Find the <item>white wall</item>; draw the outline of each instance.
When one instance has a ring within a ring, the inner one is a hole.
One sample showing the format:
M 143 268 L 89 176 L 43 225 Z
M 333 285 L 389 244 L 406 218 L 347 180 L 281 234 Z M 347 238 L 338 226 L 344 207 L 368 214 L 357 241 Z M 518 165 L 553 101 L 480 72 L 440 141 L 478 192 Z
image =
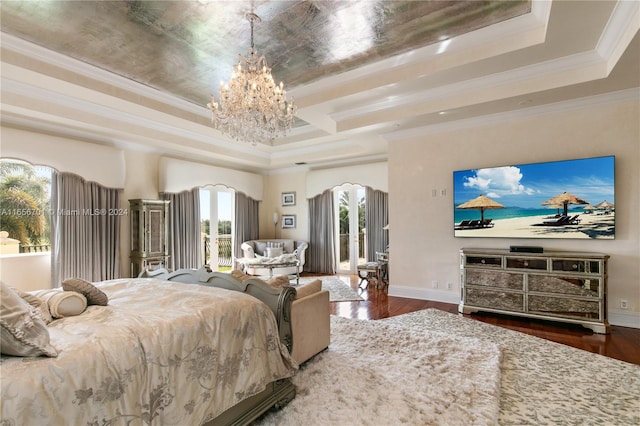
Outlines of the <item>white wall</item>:
M 266 175 L 265 179 L 264 198 L 260 207 L 260 238 L 270 238 L 275 235 L 278 238 L 284 238 L 308 241 L 308 204 L 306 194 L 306 171 L 296 171 L 287 173 Z M 282 215 L 296 215 L 296 229 L 282 229 Z M 296 202 L 294 206 L 282 206 L 282 192 L 296 192 Z M 275 230 L 273 223 L 273 212 L 277 212 L 279 216 L 279 222 Z
M 436 133 L 390 143 L 389 164 L 390 246 L 390 294 L 453 302 L 459 302 L 459 248 L 466 247 L 507 248 L 511 245 L 540 245 L 547 249 L 602 252 L 610 255 L 608 303 L 611 323 L 640 327 L 640 138 L 639 104 L 637 99 L 592 105 L 588 107 L 513 119 L 507 122 L 478 125 L 462 130 Z M 616 240 L 536 240 L 481 238 L 453 238 L 452 172 L 458 170 L 599 156 L 616 155 Z M 454 284 L 452 291 L 430 289 L 432 280 L 437 280 L 445 290 L 447 281 Z M 620 311 L 619 302 L 623 298 L 629 301 L 629 310 Z M 434 188 L 437 196 L 431 196 Z
M 640 327 L 640 227 L 638 218 L 640 209 L 640 144 L 639 103 L 635 100 L 601 104 L 526 118 L 513 117 L 512 121 L 473 126 L 463 130 L 433 133 L 391 142 L 389 146 L 388 181 L 390 212 L 390 294 L 455 303 L 459 302 L 459 281 L 458 250 L 463 247 L 504 248 L 527 240 L 453 238 L 452 172 L 456 170 L 512 164 L 608 155 L 616 155 L 616 239 L 588 241 L 576 240 L 535 240 L 535 244 L 551 249 L 605 252 L 611 255 L 609 271 L 609 310 L 611 323 Z M 296 230 L 284 230 L 278 225 L 278 237 L 308 240 L 307 171 L 296 170 L 264 176 L 260 224 L 260 238 L 271 238 L 274 234 L 272 217 L 274 210 L 281 214 L 297 214 Z M 125 179 L 122 207 L 128 207 L 128 199 L 139 198 L 157 199 L 160 179 L 159 155 L 145 152 L 124 151 Z M 2 277 L 21 277 L 24 270 L 31 274 L 21 281 L 47 286 L 50 275 L 50 264 L 16 265 L 2 259 Z M 129 216 L 122 220 L 121 257 L 123 277 L 129 272 Z M 88 156 L 74 161 L 88 161 L 95 165 L 103 146 L 86 143 Z M 296 191 L 296 206 L 281 207 L 281 192 Z M 451 291 L 430 289 L 431 280 L 455 285 Z M 629 309 L 623 312 L 618 308 L 621 297 L 629 301 Z M 338 176 L 346 170 L 342 167 L 334 169 Z M 33 151 L 27 141 L 23 146 L 25 151 Z M 437 197 L 431 196 L 435 188 Z M 213 185 L 225 182 L 208 182 Z
M 0 256 L 0 280 L 6 284 L 23 291 L 27 291 L 51 288 L 51 258 L 50 253 L 36 253 L 13 255 L 4 255 Z

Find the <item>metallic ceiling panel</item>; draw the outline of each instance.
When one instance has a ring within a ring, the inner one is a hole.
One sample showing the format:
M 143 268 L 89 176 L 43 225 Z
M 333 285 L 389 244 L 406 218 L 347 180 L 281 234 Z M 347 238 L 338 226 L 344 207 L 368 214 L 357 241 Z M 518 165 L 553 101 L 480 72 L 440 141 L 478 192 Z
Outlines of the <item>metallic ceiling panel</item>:
M 286 90 L 338 73 L 506 20 L 530 12 L 530 0 L 495 1 L 252 1 L 2 1 L 0 5 L 2 31 L 200 105 L 206 105 L 212 92 L 216 95 L 221 81 L 228 81 L 239 54 L 246 54 L 250 47 L 250 26 L 244 15 L 252 9 L 263 19 L 255 25 L 255 45 L 258 52 L 265 55 L 277 81 L 283 80 Z

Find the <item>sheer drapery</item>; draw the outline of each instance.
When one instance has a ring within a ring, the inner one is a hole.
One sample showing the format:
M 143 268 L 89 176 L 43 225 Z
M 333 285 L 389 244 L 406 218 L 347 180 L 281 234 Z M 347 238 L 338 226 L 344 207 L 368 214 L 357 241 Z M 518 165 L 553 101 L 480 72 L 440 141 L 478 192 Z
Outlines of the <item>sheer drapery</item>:
M 388 245 L 388 232 L 382 228 L 388 224 L 388 193 L 368 187 L 366 187 L 366 193 L 365 224 L 367 235 L 367 261 L 376 261 L 376 252 L 385 252 Z
M 185 191 L 178 193 L 160 193 L 161 199 L 170 201 L 169 209 L 170 213 L 169 222 L 168 248 L 169 258 L 168 263 L 173 270 L 185 268 L 199 268 L 203 263 L 203 252 L 202 248 L 203 242 L 201 235 L 200 196 L 199 188 L 195 188 L 189 191 Z
M 329 274 L 335 274 L 334 213 L 334 203 L 332 191 L 328 190 L 309 200 L 309 248 L 306 256 L 305 269 L 311 272 Z
M 241 245 L 244 241 L 254 240 L 259 238 L 259 201 L 255 200 L 240 192 L 235 192 L 235 216 L 234 220 L 235 225 L 234 240 L 234 258 L 241 258 L 243 255 Z
M 120 209 L 120 189 L 106 188 L 94 182 L 87 182 L 78 175 L 53 171 L 51 185 L 51 261 L 52 287 L 59 287 L 65 278 L 75 277 L 91 281 L 101 281 L 120 277 L 120 230 L 121 216 L 125 215 L 125 210 Z

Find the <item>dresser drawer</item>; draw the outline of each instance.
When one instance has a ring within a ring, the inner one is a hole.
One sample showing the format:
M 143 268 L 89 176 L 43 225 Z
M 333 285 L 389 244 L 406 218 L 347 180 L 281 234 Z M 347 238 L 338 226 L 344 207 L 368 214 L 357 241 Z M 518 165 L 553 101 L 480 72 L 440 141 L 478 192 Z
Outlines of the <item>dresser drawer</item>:
M 600 261 L 573 259 L 553 259 L 551 263 L 552 263 L 552 271 L 559 271 L 570 272 L 585 273 L 600 274 Z
M 494 309 L 509 310 L 509 311 L 524 312 L 524 295 L 520 293 L 495 291 L 481 288 L 467 287 L 465 290 L 465 294 L 466 298 L 465 303 L 469 305 Z
M 529 313 L 560 317 L 565 318 L 588 319 L 601 320 L 600 315 L 600 301 L 580 300 L 568 298 L 560 298 L 536 295 L 528 295 L 528 311 Z
M 598 298 L 600 294 L 600 280 L 596 278 L 570 277 L 539 275 L 531 274 L 528 277 L 528 291 L 533 292 L 540 292 L 573 295 L 584 296 Z
M 530 258 L 526 258 L 506 257 L 506 268 L 519 269 L 536 270 L 540 270 L 547 271 L 547 259 Z
M 465 266 L 489 267 L 492 268 L 502 268 L 502 257 L 496 256 L 480 256 L 466 255 L 465 258 Z
M 490 271 L 478 269 L 467 269 L 465 272 L 465 283 L 468 285 L 494 287 L 518 290 L 524 290 L 524 279 L 522 274 L 499 271 Z

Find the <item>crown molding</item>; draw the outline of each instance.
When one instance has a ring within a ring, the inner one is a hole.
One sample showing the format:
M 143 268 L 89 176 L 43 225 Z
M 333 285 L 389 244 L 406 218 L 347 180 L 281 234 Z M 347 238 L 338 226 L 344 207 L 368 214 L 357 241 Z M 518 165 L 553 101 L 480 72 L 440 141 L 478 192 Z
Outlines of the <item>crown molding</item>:
M 210 114 L 205 106 L 201 106 L 121 76 L 68 56 L 59 53 L 2 32 L 0 37 L 2 48 L 22 55 L 60 68 L 92 80 L 96 80 L 143 97 L 181 109 L 190 113 L 209 118 Z
M 635 35 L 640 29 L 640 2 L 636 1 L 618 1 L 600 38 L 595 49 L 601 57 L 605 59 L 607 63 L 607 74 L 611 71 Z
M 71 97 L 61 93 L 52 91 L 45 88 L 39 88 L 35 99 L 33 87 L 27 84 L 4 77 L 1 77 L 0 82 L 3 94 L 13 94 L 29 99 L 36 105 L 47 102 L 63 109 L 79 110 L 83 112 L 97 115 L 106 119 L 137 127 L 147 131 L 160 132 L 176 137 L 201 143 L 217 148 L 219 152 L 226 152 L 225 156 L 231 151 L 260 158 L 267 161 L 270 156 L 266 149 L 261 147 L 250 147 L 246 144 L 225 142 L 205 134 L 174 126 L 160 120 L 149 119 L 138 115 L 134 115 L 112 108 L 78 98 Z M 32 121 L 31 128 L 38 128 L 38 122 Z M 64 135 L 66 130 L 59 126 L 59 134 Z M 84 124 L 78 121 L 78 127 Z M 109 129 L 110 133 L 115 129 Z
M 502 124 L 516 120 L 520 120 L 552 114 L 583 109 L 595 106 L 632 101 L 640 102 L 640 88 L 633 88 L 620 91 L 585 97 L 556 103 L 548 104 L 506 112 L 475 117 L 473 118 L 397 131 L 388 133 L 381 136 L 390 143 L 435 134 L 473 128 Z
M 375 112 L 386 110 L 425 104 L 431 101 L 457 97 L 469 92 L 479 93 L 484 91 L 494 92 L 497 88 L 508 85 L 521 85 L 524 93 L 525 88 L 532 87 L 531 80 L 556 81 L 552 76 L 565 74 L 581 81 L 570 82 L 574 83 L 583 82 L 585 75 L 584 70 L 596 68 L 604 63 L 603 59 L 594 51 L 589 51 L 523 67 L 463 81 L 395 98 L 336 113 L 329 116 L 338 123 L 347 120 L 351 120 Z M 604 77 L 604 71 L 597 76 Z

